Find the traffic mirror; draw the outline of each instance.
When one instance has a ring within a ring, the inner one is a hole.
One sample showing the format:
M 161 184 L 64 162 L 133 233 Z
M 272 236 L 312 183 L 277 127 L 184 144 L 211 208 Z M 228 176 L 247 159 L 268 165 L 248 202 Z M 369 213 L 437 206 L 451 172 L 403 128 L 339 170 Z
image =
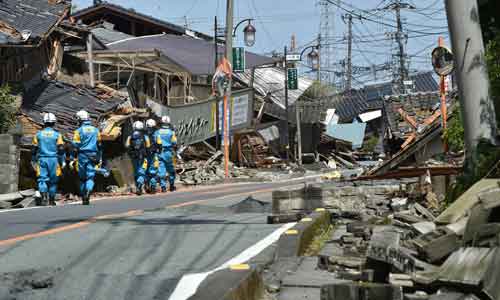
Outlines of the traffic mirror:
M 432 64 L 436 73 L 441 76 L 446 76 L 450 74 L 454 70 L 455 64 L 454 60 L 454 56 L 450 49 L 443 46 L 435 48 L 432 52 Z

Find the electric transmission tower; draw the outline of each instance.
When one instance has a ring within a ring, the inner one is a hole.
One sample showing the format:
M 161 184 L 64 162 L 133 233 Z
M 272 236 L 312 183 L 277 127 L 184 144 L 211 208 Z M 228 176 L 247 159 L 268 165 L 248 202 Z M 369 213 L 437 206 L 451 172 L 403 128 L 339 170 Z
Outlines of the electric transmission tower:
M 318 0 L 318 4 L 320 7 L 321 12 L 320 17 L 320 32 L 319 36 L 320 58 L 320 68 L 318 80 L 325 84 L 334 85 L 336 80 L 334 73 L 335 61 L 335 50 L 334 46 L 335 40 L 335 27 L 336 7 L 331 3 L 325 0 Z M 335 1 L 339 0 L 332 0 Z

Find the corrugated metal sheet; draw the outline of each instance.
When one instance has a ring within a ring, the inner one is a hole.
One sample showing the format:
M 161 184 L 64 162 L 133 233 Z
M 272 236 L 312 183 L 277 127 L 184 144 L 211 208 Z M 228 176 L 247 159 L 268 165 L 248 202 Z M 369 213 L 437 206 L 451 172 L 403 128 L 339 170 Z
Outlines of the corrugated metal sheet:
M 254 80 L 253 85 L 258 94 L 265 96 L 269 94 L 269 98 L 272 103 L 266 104 L 265 113 L 281 119 L 285 118 L 285 76 L 284 69 L 276 67 L 270 68 L 259 68 L 255 69 Z M 297 90 L 289 90 L 288 93 L 289 115 L 289 120 L 295 120 L 294 104 L 307 89 L 312 85 L 313 81 L 303 77 L 299 77 Z M 251 69 L 241 73 L 236 73 L 234 76 L 239 80 L 249 85 L 251 81 L 252 73 Z M 303 116 L 303 120 L 308 119 L 304 112 Z
M 43 0 L 2 0 L 0 3 L 0 20 L 13 28 L 20 34 L 24 29 L 30 31 L 31 35 L 27 41 L 23 41 L 18 37 L 12 36 L 8 34 L 4 33 L 0 35 L 0 43 L 5 44 L 17 44 L 40 39 L 46 35 L 62 16 L 64 12 L 70 5 L 72 1 L 61 1 L 51 4 L 51 1 Z
M 53 112 L 58 119 L 56 129 L 65 134 L 71 134 L 77 126 L 77 122 L 75 116 L 76 112 L 83 109 L 88 111 L 92 119 L 96 120 L 103 114 L 114 110 L 117 106 L 126 100 L 118 98 L 109 98 L 105 100 L 99 98 L 95 91 L 88 89 L 79 88 L 68 84 L 56 81 L 43 81 L 34 87 L 23 96 L 23 102 L 21 108 L 22 112 L 33 120 L 36 124 L 43 124 L 43 112 Z
M 215 73 L 214 60 L 214 44 L 207 41 L 187 36 L 181 36 L 169 34 L 156 35 L 133 38 L 120 41 L 107 45 L 110 50 L 127 51 L 134 51 L 155 49 L 159 50 L 162 54 L 180 66 L 193 75 L 209 75 Z M 249 68 L 274 63 L 275 59 L 255 54 L 247 51 L 246 54 L 246 66 Z M 223 53 L 223 47 L 219 45 L 219 53 Z

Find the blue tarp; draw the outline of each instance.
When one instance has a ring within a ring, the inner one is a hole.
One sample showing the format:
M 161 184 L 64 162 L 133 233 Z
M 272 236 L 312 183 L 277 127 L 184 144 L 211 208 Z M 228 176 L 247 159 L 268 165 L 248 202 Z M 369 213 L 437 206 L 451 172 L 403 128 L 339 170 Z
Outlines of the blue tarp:
M 326 134 L 331 137 L 337 139 L 349 142 L 352 144 L 353 149 L 361 148 L 363 143 L 366 127 L 366 123 L 361 123 L 339 124 L 334 124 L 330 123 L 327 127 Z

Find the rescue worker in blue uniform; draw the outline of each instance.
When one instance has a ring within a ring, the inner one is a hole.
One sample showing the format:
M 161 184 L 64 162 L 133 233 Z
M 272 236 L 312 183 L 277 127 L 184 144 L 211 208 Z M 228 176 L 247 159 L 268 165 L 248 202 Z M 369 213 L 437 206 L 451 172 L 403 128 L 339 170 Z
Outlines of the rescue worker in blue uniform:
M 33 138 L 32 164 L 36 172 L 38 188 L 38 190 L 41 194 L 41 199 L 37 198 L 36 203 L 38 206 L 47 205 L 47 199 L 50 205 L 55 205 L 55 197 L 57 190 L 57 184 L 60 176 L 61 176 L 64 165 L 64 142 L 61 134 L 53 128 L 57 120 L 54 114 L 50 113 L 47 113 L 43 115 L 44 128 L 38 132 Z
M 83 205 L 89 205 L 90 195 L 94 188 L 94 180 L 96 173 L 96 169 L 102 165 L 102 141 L 99 129 L 93 126 L 92 125 L 88 112 L 81 110 L 76 115 L 80 125 L 78 129 L 74 131 L 73 142 L 76 169 L 78 173 L 80 181 L 80 191 Z
M 151 149 L 151 145 L 149 137 L 145 134 L 144 129 L 144 125 L 142 121 L 137 121 L 133 123 L 133 131 L 132 135 L 127 138 L 125 147 L 128 149 L 129 156 L 131 157 L 134 170 L 134 174 L 136 187 L 136 194 L 140 196 L 143 192 L 143 189 L 146 182 L 147 171 L 148 169 L 148 164 L 147 157 Z
M 150 193 L 156 193 L 158 181 L 158 170 L 159 166 L 158 149 L 155 143 L 151 143 L 151 147 L 147 154 L 148 167 L 147 170 L 147 188 Z M 146 133 L 150 141 L 151 141 L 156 130 L 157 125 L 155 119 L 148 119 L 146 122 Z
M 153 137 L 157 148 L 159 149 L 159 162 L 158 176 L 160 180 L 160 184 L 162 192 L 166 192 L 167 188 L 166 180 L 168 172 L 169 190 L 171 191 L 175 191 L 175 179 L 176 177 L 174 163 L 175 165 L 175 157 L 174 152 L 177 148 L 177 139 L 176 135 L 174 131 L 171 127 L 171 122 L 169 116 L 163 116 L 161 119 L 161 127 L 155 132 Z

